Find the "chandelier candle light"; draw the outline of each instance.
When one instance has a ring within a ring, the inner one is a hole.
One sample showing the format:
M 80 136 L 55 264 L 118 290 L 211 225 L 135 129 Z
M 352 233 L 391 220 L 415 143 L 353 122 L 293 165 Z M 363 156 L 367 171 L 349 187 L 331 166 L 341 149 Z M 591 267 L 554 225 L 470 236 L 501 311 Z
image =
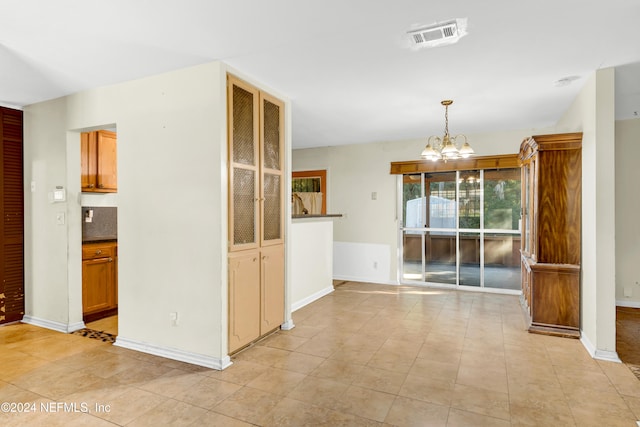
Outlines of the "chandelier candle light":
M 448 128 L 448 107 L 454 102 L 451 100 L 444 100 L 440 102 L 445 108 L 445 132 L 443 137 L 435 136 L 429 136 L 427 144 L 421 154 L 422 158 L 433 161 L 442 160 L 446 161 L 461 158 L 467 158 L 475 153 L 472 147 L 468 144 L 466 136 L 461 134 L 451 137 Z M 463 138 L 464 142 L 460 148 L 457 147 L 458 138 Z

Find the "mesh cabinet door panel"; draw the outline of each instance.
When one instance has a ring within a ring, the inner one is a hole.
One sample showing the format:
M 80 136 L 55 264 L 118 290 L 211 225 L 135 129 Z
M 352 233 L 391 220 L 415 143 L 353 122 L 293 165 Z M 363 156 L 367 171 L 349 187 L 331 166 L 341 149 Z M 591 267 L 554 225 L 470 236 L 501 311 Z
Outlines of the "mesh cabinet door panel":
M 281 220 L 282 211 L 281 206 L 281 191 L 282 181 L 280 175 L 270 174 L 265 174 L 263 178 L 264 203 L 263 212 L 263 241 L 270 241 L 282 239 Z
M 263 164 L 265 168 L 275 170 L 281 170 L 281 147 L 280 124 L 280 107 L 266 99 L 263 99 L 263 133 L 264 155 Z
M 256 165 L 256 145 L 254 99 L 254 94 L 238 86 L 234 85 L 233 92 L 233 138 L 232 142 L 233 162 L 249 165 Z
M 239 245 L 256 243 L 256 219 L 255 204 L 256 196 L 255 192 L 256 180 L 256 173 L 252 170 L 240 168 L 234 168 L 233 195 L 233 245 Z

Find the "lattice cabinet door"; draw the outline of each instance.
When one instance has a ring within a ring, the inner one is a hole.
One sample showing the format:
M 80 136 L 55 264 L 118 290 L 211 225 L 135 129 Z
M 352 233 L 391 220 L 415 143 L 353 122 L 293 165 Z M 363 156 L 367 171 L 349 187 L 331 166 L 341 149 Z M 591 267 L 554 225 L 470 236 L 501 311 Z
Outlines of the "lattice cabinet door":
M 284 154 L 284 104 L 279 100 L 261 92 L 260 97 L 260 122 L 261 192 L 260 196 L 261 204 L 261 246 L 282 244 L 284 240 L 283 232 L 284 226 L 284 217 L 283 213 L 284 203 L 284 176 L 283 172 Z
M 229 157 L 229 250 L 233 251 L 253 248 L 257 248 L 259 243 L 258 217 L 259 211 L 259 126 L 259 90 L 229 75 L 228 93 L 229 115 L 229 145 L 228 149 Z

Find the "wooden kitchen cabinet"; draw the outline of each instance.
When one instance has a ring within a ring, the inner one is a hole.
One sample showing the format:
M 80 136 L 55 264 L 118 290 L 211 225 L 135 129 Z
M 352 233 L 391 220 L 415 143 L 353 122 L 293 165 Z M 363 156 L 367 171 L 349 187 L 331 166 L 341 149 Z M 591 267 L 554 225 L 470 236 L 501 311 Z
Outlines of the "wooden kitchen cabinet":
M 229 344 L 232 350 L 238 349 L 250 343 L 260 336 L 260 312 L 261 308 L 260 291 L 260 254 L 258 249 L 229 254 Z
M 232 76 L 228 76 L 228 107 L 229 139 L 228 143 L 229 163 L 229 231 L 229 259 L 229 353 L 234 352 L 276 329 L 284 322 L 284 178 L 284 104 L 279 100 Z
M 580 338 L 580 283 L 581 261 L 581 133 L 532 136 L 522 142 L 519 154 L 522 170 L 522 234 L 521 245 L 522 297 L 530 332 L 569 337 Z
M 82 246 L 82 287 L 83 321 L 88 322 L 113 315 L 117 313 L 117 242 L 105 242 L 103 243 L 87 243 Z
M 81 133 L 81 192 L 99 192 L 104 193 L 117 192 L 117 138 L 115 132 L 104 130 L 97 130 L 99 131 L 85 132 Z

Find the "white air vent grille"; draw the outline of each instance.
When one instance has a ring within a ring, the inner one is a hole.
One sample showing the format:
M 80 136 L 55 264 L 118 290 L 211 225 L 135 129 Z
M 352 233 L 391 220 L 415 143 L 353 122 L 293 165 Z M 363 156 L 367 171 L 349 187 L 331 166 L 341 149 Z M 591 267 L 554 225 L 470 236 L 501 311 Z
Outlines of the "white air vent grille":
M 466 26 L 466 19 L 462 20 L 458 19 L 459 20 L 454 20 L 421 27 L 413 29 L 407 32 L 414 47 L 430 47 L 442 44 L 455 42 L 461 37 L 466 34 L 463 27 Z

